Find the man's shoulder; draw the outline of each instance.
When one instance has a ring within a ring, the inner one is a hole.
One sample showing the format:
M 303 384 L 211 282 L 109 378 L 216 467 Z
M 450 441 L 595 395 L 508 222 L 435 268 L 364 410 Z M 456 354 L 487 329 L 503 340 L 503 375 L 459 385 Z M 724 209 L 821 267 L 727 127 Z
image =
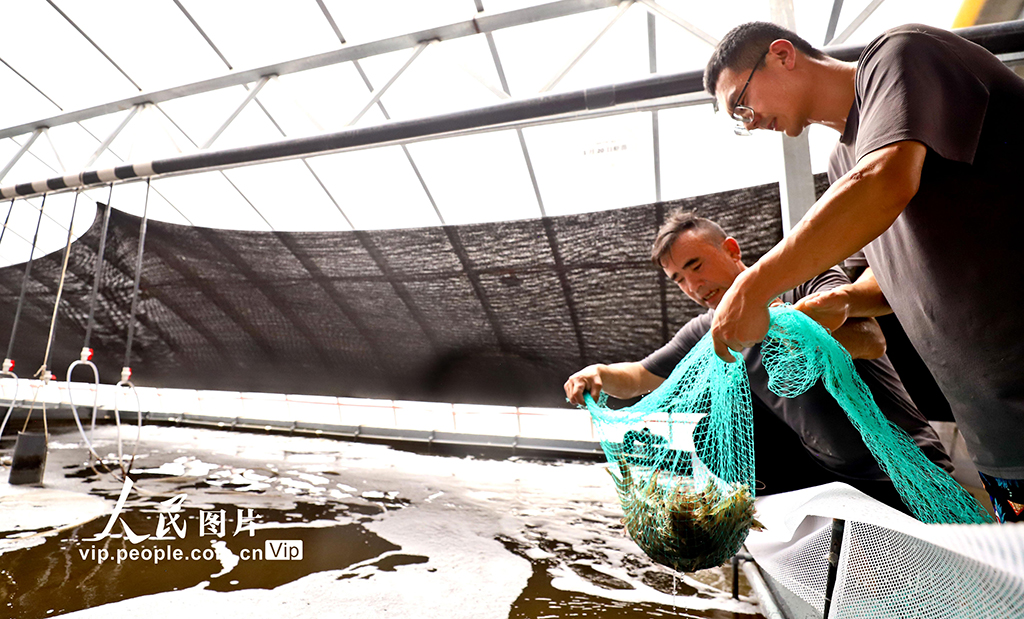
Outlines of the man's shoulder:
M 888 29 L 866 45 L 860 57 L 859 64 L 863 66 L 874 60 L 879 60 L 883 58 L 904 59 L 917 55 L 934 58 L 949 58 L 948 53 L 963 47 L 970 47 L 972 44 L 961 37 L 947 30 L 916 23 L 911 23 Z
M 668 345 L 687 351 L 694 347 L 700 339 L 710 331 L 713 320 L 714 310 L 710 309 L 709 310 L 690 319 L 678 330 L 671 340 Z
M 908 35 L 912 38 L 924 35 L 943 36 L 949 35 L 954 36 L 950 31 L 943 29 L 919 23 L 909 23 L 885 30 L 878 38 L 883 38 L 904 35 Z
M 713 320 L 714 312 L 713 308 L 692 318 L 683 325 L 677 333 L 677 337 L 687 337 L 694 338 L 698 340 L 710 330 Z
M 712 321 L 713 311 L 709 311 L 692 318 L 680 328 L 676 334 L 664 345 L 644 358 L 640 364 L 651 373 L 664 378 L 668 376 L 676 365 L 701 339 L 710 329 Z
M 909 23 L 886 30 L 879 35 L 864 48 L 866 53 L 882 45 L 891 45 L 895 43 L 903 45 L 922 45 L 937 41 L 963 41 L 960 37 L 950 31 L 918 23 Z

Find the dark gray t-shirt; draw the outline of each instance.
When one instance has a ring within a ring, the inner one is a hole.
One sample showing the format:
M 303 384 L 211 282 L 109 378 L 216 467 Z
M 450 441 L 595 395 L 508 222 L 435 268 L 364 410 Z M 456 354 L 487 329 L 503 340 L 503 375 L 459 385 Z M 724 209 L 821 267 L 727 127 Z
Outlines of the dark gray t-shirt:
M 746 362 L 752 396 L 793 430 L 811 456 L 828 470 L 848 478 L 877 481 L 889 479 L 882 471 L 845 413 L 820 380 L 810 390 L 795 398 L 782 398 L 768 389 L 768 375 L 761 362 L 760 344 L 741 352 Z M 854 360 L 855 367 L 871 391 L 880 409 L 887 418 L 907 432 L 930 459 L 950 472 L 952 466 L 935 431 L 914 405 L 888 360 L 884 357 L 874 360 Z M 641 361 L 643 368 L 665 379 L 680 361 L 711 328 L 714 311 L 710 310 L 685 324 L 670 342 Z M 815 292 L 828 290 L 850 282 L 841 269 L 833 268 L 781 296 L 783 302 L 792 303 Z M 771 446 L 755 446 L 761 450 Z
M 1024 246 L 1019 238 L 1024 226 L 1024 199 L 1016 181 L 1024 167 L 1024 82 L 986 50 L 951 33 L 917 24 L 890 30 L 868 45 L 860 58 L 856 76 L 856 97 L 844 132 L 830 158 L 829 177 L 832 183 L 851 170 L 862 156 L 897 141 L 916 140 L 928 147 L 917 194 L 891 227 L 863 250 L 882 290 L 915 347 L 946 396 L 979 470 L 1003 478 L 1024 478 L 1024 335 L 1020 323 L 1024 301 Z

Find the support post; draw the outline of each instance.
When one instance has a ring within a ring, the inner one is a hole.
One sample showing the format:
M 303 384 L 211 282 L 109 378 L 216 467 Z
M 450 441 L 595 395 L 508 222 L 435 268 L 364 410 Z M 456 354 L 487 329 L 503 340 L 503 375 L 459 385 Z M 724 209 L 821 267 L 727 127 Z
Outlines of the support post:
M 840 519 L 833 519 L 830 545 L 830 549 L 827 558 L 828 568 L 824 601 L 823 614 L 823 619 L 828 619 L 836 581 L 845 527 L 845 521 Z
M 811 168 L 808 133 L 807 129 L 802 134 L 794 138 L 782 135 L 783 171 L 780 180 L 780 193 L 783 235 L 787 235 L 790 231 L 810 209 L 815 201 L 814 183 Z M 770 0 L 772 21 L 790 30 L 797 31 L 793 6 L 793 0 Z
M 662 202 L 661 164 L 660 159 L 660 134 L 658 110 L 652 110 L 652 132 L 655 187 L 655 202 Z M 657 66 L 656 23 L 654 13 L 648 12 L 647 19 L 648 35 L 649 68 L 652 75 L 657 73 Z
M 788 235 L 791 230 L 810 209 L 815 201 L 814 183 L 811 167 L 808 137 L 806 131 L 795 138 L 783 135 L 782 140 L 783 162 L 784 168 L 780 183 L 783 235 Z

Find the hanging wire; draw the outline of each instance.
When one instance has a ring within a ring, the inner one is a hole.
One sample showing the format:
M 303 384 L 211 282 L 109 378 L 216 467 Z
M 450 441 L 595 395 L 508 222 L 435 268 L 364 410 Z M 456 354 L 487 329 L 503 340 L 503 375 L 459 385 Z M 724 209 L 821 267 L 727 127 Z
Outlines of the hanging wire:
M 14 392 L 11 398 L 11 402 L 5 416 L 2 424 L 0 424 L 0 437 L 2 437 L 3 430 L 17 401 L 17 397 L 20 383 L 16 374 L 11 371 L 13 368 L 13 363 L 7 358 L 0 370 L 0 376 L 5 376 L 14 379 Z M 7 228 L 15 203 L 15 199 L 12 199 L 7 215 L 6 215 L 3 227 L 0 231 L 0 245 Z
M 10 339 L 5 362 L 5 367 L 12 356 L 19 321 L 25 297 L 27 286 L 30 276 L 41 223 L 47 195 L 44 194 L 31 247 L 23 278 L 19 299 L 15 315 Z
M 47 194 L 44 194 L 30 251 L 24 274 L 18 303 L 14 319 L 6 357 L 3 362 L 2 371 L 12 376 L 17 380 L 17 376 L 13 372 L 14 362 L 12 358 L 15 340 L 28 282 L 30 277 L 33 260 L 46 201 Z M 0 425 L 0 435 L 1 437 L 12 412 L 16 401 L 16 396 L 12 401 L 3 421 Z M 17 394 L 18 382 L 15 384 L 15 397 Z M 10 215 L 9 211 L 8 220 Z
M 134 333 L 134 325 L 140 285 L 142 261 L 148 218 L 148 201 L 151 181 L 147 178 L 147 188 L 140 231 L 139 249 L 136 264 L 136 271 L 133 289 L 124 366 L 114 394 L 114 412 L 118 451 L 118 465 L 124 478 L 128 477 L 134 463 L 141 438 L 142 417 L 141 402 L 137 391 L 131 381 L 130 357 Z M 93 352 L 89 345 L 92 333 L 95 326 L 95 305 L 103 270 L 103 263 L 111 209 L 113 184 L 111 184 L 104 214 L 93 284 L 89 300 L 89 312 L 85 338 L 79 359 L 70 365 L 67 372 L 69 399 L 76 425 L 92 456 L 103 465 L 103 460 L 95 450 L 81 423 L 72 395 L 71 382 L 72 373 L 77 366 L 85 365 L 92 370 L 94 379 L 94 397 L 92 417 L 92 428 L 94 432 L 99 393 L 99 373 L 91 358 Z M 123 387 L 128 387 L 135 397 L 138 423 L 137 436 L 129 464 L 125 468 L 118 395 Z
M 130 359 L 135 327 L 135 317 L 138 304 L 144 247 L 148 218 L 148 200 L 150 191 L 151 179 L 147 178 L 146 191 L 143 214 L 140 227 L 138 252 L 136 262 L 136 268 L 129 319 L 129 327 L 125 355 L 125 359 L 121 374 L 121 379 L 117 384 L 114 400 L 115 421 L 118 426 L 118 451 L 119 459 L 123 460 L 123 455 L 120 433 L 120 415 L 117 400 L 117 395 L 122 387 L 128 386 L 135 397 L 138 426 L 138 434 L 127 471 L 130 471 L 133 466 L 141 436 L 142 418 L 141 402 L 137 392 L 130 379 L 132 374 L 130 366 Z
M 34 375 L 40 382 L 25 420 L 22 432 L 26 431 L 40 390 L 45 389 L 53 375 L 47 369 L 50 352 L 55 338 L 55 327 L 64 285 L 66 280 L 66 275 L 73 237 L 74 219 L 77 207 L 77 203 L 80 192 L 76 192 L 68 228 L 68 233 L 59 282 L 53 309 L 43 363 Z M 48 425 L 46 413 L 46 403 L 44 398 L 41 404 L 44 432 L 44 437 L 48 442 Z
M 151 180 L 147 179 L 147 187 L 143 215 L 140 227 L 140 236 L 136 264 L 136 268 L 129 321 L 129 327 L 123 368 L 130 369 L 130 357 L 133 340 L 135 324 L 135 317 L 139 293 L 145 240 L 148 218 L 148 200 Z
M 0 243 L 2 243 L 2 240 L 8 226 L 9 220 L 15 204 L 15 199 L 12 198 L 10 207 L 5 219 L 2 230 L 0 228 Z
M 104 212 L 95 272 L 95 276 L 90 297 L 88 319 L 86 333 L 83 345 L 83 349 L 89 349 L 92 331 L 95 325 L 95 301 L 97 296 L 102 274 L 105 248 L 111 209 L 110 205 L 112 197 L 113 183 L 111 183 L 106 207 Z
M 47 367 L 50 352 L 55 339 L 55 329 L 59 306 L 65 281 L 73 237 L 73 224 L 80 192 L 76 192 L 68 228 L 68 233 L 59 283 L 51 319 L 50 328 L 43 362 L 36 375 L 44 378 L 48 374 Z
M 95 426 L 99 400 L 99 373 L 97 368 L 91 360 L 93 352 L 90 346 L 91 335 L 95 324 L 95 306 L 103 270 L 105 247 L 110 215 L 113 184 L 111 183 L 107 202 L 105 207 L 93 283 L 89 299 L 89 310 L 85 337 L 79 359 L 73 362 L 68 368 L 66 378 L 69 402 L 76 425 L 92 456 L 103 465 L 103 460 L 95 450 L 81 423 L 77 408 L 74 402 L 71 380 L 73 372 L 79 365 L 85 365 L 93 371 L 93 387 L 94 399 L 92 407 L 91 424 L 91 430 L 95 432 Z M 93 465 L 93 471 L 98 472 Z

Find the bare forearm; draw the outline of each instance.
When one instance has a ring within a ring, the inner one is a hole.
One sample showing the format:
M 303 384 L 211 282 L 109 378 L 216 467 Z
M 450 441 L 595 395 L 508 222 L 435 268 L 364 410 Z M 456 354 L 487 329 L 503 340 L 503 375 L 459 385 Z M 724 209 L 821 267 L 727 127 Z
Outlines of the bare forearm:
M 877 322 L 872 318 L 849 318 L 842 326 L 833 333 L 833 337 L 847 350 L 853 359 L 875 359 L 881 357 L 886 351 L 886 341 Z
M 663 380 L 647 371 L 639 362 L 625 362 L 601 366 L 601 374 L 603 382 L 602 390 L 611 396 L 621 399 L 626 399 L 646 394 L 655 388 Z
M 585 396 L 589 393 L 592 398 L 597 399 L 602 391 L 616 398 L 625 399 L 648 393 L 657 387 L 664 380 L 645 369 L 640 362 L 627 362 L 607 365 L 599 364 L 588 366 L 570 376 L 563 387 L 568 401 L 581 406 L 586 403 Z
M 916 192 L 926 148 L 917 142 L 900 142 L 865 156 L 854 170 L 831 186 L 808 214 L 787 237 L 741 276 L 752 300 L 766 304 L 781 293 L 794 287 L 840 262 L 885 231 L 896 219 Z
M 868 267 L 854 283 L 842 287 L 847 294 L 850 317 L 873 317 L 891 314 L 892 310 L 880 288 L 872 270 Z

